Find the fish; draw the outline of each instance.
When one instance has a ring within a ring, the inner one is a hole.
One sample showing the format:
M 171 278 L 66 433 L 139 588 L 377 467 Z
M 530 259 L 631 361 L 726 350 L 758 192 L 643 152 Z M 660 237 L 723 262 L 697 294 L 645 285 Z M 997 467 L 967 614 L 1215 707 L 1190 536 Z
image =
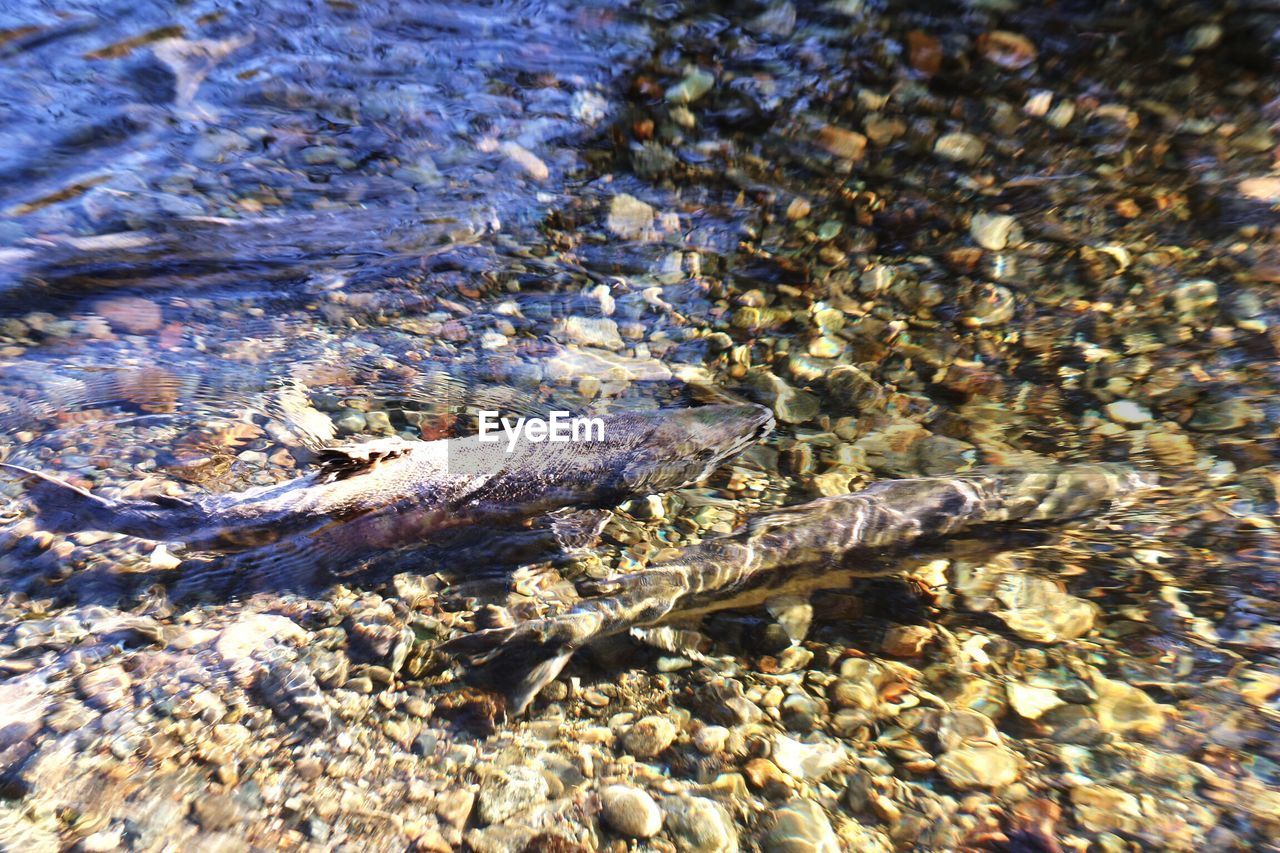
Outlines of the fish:
M 98 495 L 49 474 L 6 462 L 0 466 L 21 476 L 40 523 L 57 532 L 101 530 L 152 540 L 182 543 L 196 551 L 234 553 L 288 543 L 293 551 L 315 551 L 315 542 L 344 556 L 421 542 L 438 533 L 470 525 L 502 525 L 568 508 L 609 508 L 631 498 L 692 485 L 770 433 L 775 423 L 769 409 L 753 404 L 722 405 L 623 412 L 601 416 L 602 432 L 588 440 L 556 442 L 532 439 L 526 432 L 514 440 L 480 434 L 433 441 L 378 439 L 326 449 L 316 470 L 284 482 L 231 493 L 178 498 L 161 495 L 122 501 Z
M 883 556 L 924 540 L 941 539 L 983 525 L 1012 522 L 1065 521 L 1093 513 L 1157 485 L 1154 476 L 1119 464 L 1077 464 L 1037 468 L 980 468 L 950 476 L 881 481 L 860 491 L 751 515 L 735 532 L 686 547 L 642 569 L 593 583 L 587 591 L 596 593 L 561 613 L 531 619 L 513 625 L 481 630 L 445 642 L 441 650 L 462 660 L 472 681 L 504 693 L 511 711 L 521 714 L 548 683 L 555 679 L 578 649 L 603 638 L 724 607 L 742 606 L 741 591 L 782 572 L 804 570 L 816 576 L 857 573 L 858 563 L 877 565 L 868 574 L 883 574 Z

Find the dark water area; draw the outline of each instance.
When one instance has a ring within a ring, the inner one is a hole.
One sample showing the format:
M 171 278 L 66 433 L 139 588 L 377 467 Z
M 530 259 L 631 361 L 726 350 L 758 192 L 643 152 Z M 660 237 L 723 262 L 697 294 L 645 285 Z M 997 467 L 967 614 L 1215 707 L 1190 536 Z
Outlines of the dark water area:
M 1275 850 L 1280 808 L 1280 548 L 1275 537 L 1280 489 L 1280 6 L 1271 0 L 1217 2 L 542 2 L 0 3 L 0 460 L 54 476 L 105 500 L 179 507 L 324 471 L 333 446 L 398 447 L 475 433 L 481 409 L 530 418 L 559 409 L 594 415 L 735 401 L 767 406 L 777 429 L 701 481 L 583 516 L 542 516 L 376 549 L 247 545 L 228 561 L 172 538 L 51 527 L 32 502 L 37 483 L 8 468 L 0 484 L 0 850 Z M 995 512 L 950 536 L 925 534 L 836 565 L 820 560 L 719 587 L 663 621 L 594 637 L 516 714 L 497 691 L 472 688 L 459 649 L 478 631 L 579 631 L 594 601 L 612 613 L 638 588 L 654 613 L 675 595 L 663 567 L 702 544 L 800 516 L 769 512 L 905 478 L 963 478 L 991 466 L 1034 471 L 1103 463 L 1155 484 L 1072 512 Z

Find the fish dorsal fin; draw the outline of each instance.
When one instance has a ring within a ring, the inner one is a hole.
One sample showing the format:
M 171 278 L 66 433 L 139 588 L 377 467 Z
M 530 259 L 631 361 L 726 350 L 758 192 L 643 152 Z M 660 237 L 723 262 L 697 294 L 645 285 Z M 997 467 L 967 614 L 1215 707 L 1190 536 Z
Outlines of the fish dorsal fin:
M 408 454 L 415 444 L 396 437 L 390 437 L 363 442 L 336 445 L 325 448 L 318 453 L 319 473 L 322 480 L 329 482 L 343 479 L 369 471 L 380 462 Z

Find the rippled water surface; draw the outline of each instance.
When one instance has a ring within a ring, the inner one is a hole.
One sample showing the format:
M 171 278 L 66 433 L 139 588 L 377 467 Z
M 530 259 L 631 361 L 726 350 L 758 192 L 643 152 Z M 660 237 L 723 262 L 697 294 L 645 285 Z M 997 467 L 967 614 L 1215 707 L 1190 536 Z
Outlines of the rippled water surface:
M 430 543 L 317 577 L 308 554 L 253 572 L 204 572 L 209 557 L 176 542 L 44 529 L 17 475 L 0 478 L 0 845 L 10 850 L 317 849 L 987 850 L 1274 849 L 1280 810 L 1277 458 L 1280 247 L 1280 7 L 1270 0 L 1218 3 L 833 2 L 829 3 L 0 2 L 0 457 L 113 499 L 231 493 L 304 475 L 335 442 L 466 436 L 483 408 L 524 416 L 752 400 L 774 411 L 776 432 L 696 486 L 623 504 L 588 545 L 546 561 L 498 560 L 500 534 Z M 1160 483 L 1100 514 L 999 525 L 868 556 L 866 564 L 775 576 L 645 636 L 612 636 L 583 650 L 523 715 L 505 713 L 499 695 L 468 687 L 443 641 L 564 611 L 674 548 L 729 534 L 753 512 L 858 490 L 881 480 L 1055 464 L 1119 463 Z

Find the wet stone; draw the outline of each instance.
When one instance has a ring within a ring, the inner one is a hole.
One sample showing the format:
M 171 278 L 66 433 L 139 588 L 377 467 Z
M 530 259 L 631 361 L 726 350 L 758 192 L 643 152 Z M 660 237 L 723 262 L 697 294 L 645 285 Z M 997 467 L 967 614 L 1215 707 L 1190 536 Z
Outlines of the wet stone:
M 767 829 L 762 840 L 762 849 L 768 853 L 839 853 L 841 846 L 827 815 L 820 805 L 809 800 L 792 800 L 774 811 L 767 818 Z
M 662 804 L 666 817 L 665 824 L 666 830 L 680 850 L 690 853 L 728 853 L 739 849 L 737 828 L 725 807 L 711 799 L 700 797 L 673 797 L 664 797 Z
M 113 330 L 129 334 L 143 334 L 158 330 L 164 322 L 160 306 L 150 299 L 130 296 L 121 296 L 97 301 L 93 305 L 95 311 L 110 324 Z
M 637 721 L 623 737 L 622 742 L 625 749 L 631 754 L 641 758 L 652 758 L 666 750 L 674 740 L 678 732 L 676 727 L 667 717 L 649 716 Z
M 1105 412 L 1110 419 L 1117 423 L 1125 425 L 1139 425 L 1147 423 L 1153 420 L 1153 415 L 1149 409 L 1131 400 L 1121 400 L 1108 404 L 1105 408 Z
M 240 809 L 235 800 L 228 796 L 215 794 L 206 794 L 196 798 L 192 805 L 191 816 L 205 831 L 214 832 L 229 829 L 234 826 L 239 818 Z
M 583 345 L 610 350 L 622 349 L 623 343 L 616 321 L 607 318 L 569 317 L 557 326 L 557 334 L 567 341 Z
M 1005 686 L 1010 705 L 1019 716 L 1028 719 L 1037 719 L 1046 712 L 1065 703 L 1055 690 L 1047 688 L 1034 686 L 1015 682 L 1011 682 Z
M 1057 583 L 1048 579 L 1020 573 L 1002 574 L 996 590 L 996 596 L 1008 609 L 996 613 L 1012 630 L 1025 639 L 1047 643 L 1059 642 L 1080 637 L 1092 629 L 1097 612 L 1096 605 L 1065 593 Z
M 489 776 L 481 784 L 478 800 L 478 817 L 483 824 L 499 823 L 531 806 L 546 800 L 549 792 L 549 786 L 541 772 L 533 767 L 508 767 Z
M 1092 685 L 1099 696 L 1093 706 L 1099 724 L 1103 730 L 1116 733 L 1154 734 L 1163 729 L 1165 722 L 1165 709 L 1144 691 L 1137 687 L 1113 679 L 1097 678 Z
M 777 735 L 774 740 L 772 758 L 779 768 L 797 778 L 811 780 L 820 780 L 845 759 L 845 751 L 834 743 L 805 743 L 783 735 Z
M 1021 762 L 1017 755 L 1006 747 L 988 743 L 972 743 L 949 751 L 937 760 L 938 771 L 953 787 L 963 790 L 975 788 L 1002 788 L 1016 781 L 1020 774 Z
M 711 91 L 715 83 L 715 77 L 709 72 L 702 69 L 693 69 L 680 81 L 666 91 L 665 96 L 669 102 L 677 104 L 688 104 L 698 100 Z
M 657 834 L 662 828 L 664 816 L 662 810 L 648 793 L 638 788 L 622 784 L 607 786 L 600 794 L 601 814 L 606 824 L 621 834 L 633 838 L 649 838 Z
M 610 204 L 607 221 L 608 229 L 622 239 L 647 239 L 652 232 L 655 211 L 652 206 L 628 194 L 621 194 L 613 198 Z
M 1015 217 L 1004 214 L 977 213 L 971 218 L 970 233 L 976 243 L 983 248 L 992 251 L 1001 251 L 1012 242 L 1016 242 L 1018 231 L 1018 224 Z
M 971 134 L 962 132 L 954 132 L 940 136 L 935 143 L 934 150 L 937 155 L 947 160 L 968 164 L 976 163 L 983 155 L 985 148 L 984 143 L 977 137 Z

